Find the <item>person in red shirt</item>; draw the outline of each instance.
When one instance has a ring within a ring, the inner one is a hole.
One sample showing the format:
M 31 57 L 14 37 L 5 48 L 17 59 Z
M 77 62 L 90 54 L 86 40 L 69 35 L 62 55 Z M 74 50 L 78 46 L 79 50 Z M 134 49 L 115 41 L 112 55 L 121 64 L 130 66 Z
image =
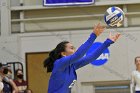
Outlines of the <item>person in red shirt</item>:
M 18 88 L 19 92 L 20 93 L 24 93 L 27 89 L 27 83 L 23 78 L 23 71 L 21 69 L 17 69 L 16 72 L 16 79 L 14 81 Z

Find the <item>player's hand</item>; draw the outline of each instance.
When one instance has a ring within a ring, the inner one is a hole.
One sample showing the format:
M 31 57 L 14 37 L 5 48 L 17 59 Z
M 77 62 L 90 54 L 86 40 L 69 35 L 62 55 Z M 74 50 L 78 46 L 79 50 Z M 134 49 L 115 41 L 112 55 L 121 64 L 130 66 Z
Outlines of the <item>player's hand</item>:
M 110 31 L 109 39 L 113 41 L 114 42 L 119 38 L 121 34 L 119 33 L 114 34 L 116 35 L 112 35 L 112 33 Z
M 105 30 L 105 26 L 101 26 L 99 22 L 98 25 L 94 26 L 93 33 L 97 34 L 95 35 L 98 36 Z

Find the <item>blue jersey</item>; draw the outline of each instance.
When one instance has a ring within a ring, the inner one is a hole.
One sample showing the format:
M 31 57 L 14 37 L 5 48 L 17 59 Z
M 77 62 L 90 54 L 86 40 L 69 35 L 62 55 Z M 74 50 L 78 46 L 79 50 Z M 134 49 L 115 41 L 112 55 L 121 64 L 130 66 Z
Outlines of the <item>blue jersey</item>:
M 73 54 L 65 57 L 63 57 L 55 61 L 54 66 L 49 82 L 48 93 L 71 93 L 71 89 L 77 79 L 76 70 L 92 62 L 98 58 L 106 48 L 110 46 L 110 45 L 114 42 L 109 39 L 106 40 L 97 50 L 86 56 L 84 56 L 85 54 L 92 45 L 95 39 L 96 39 L 96 35 L 93 33 L 92 33 L 86 42 L 79 47 L 77 51 Z

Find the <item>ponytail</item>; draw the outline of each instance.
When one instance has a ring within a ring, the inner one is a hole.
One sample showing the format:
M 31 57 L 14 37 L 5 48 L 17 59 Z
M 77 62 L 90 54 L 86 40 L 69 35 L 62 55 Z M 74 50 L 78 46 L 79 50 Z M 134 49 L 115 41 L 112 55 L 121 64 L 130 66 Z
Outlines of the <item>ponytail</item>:
M 65 50 L 66 45 L 65 47 L 65 45 L 70 42 L 66 41 L 62 41 L 64 42 L 59 43 L 56 48 L 49 53 L 49 57 L 44 61 L 44 67 L 47 68 L 47 72 L 52 72 L 54 66 L 54 62 L 58 59 L 60 59 L 62 57 L 61 52 L 64 52 Z

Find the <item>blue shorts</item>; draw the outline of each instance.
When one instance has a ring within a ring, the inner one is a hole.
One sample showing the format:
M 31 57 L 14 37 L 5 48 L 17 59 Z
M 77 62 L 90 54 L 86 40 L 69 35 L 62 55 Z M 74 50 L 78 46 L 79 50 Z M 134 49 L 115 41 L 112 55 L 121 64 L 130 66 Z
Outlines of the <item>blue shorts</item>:
M 136 91 L 135 93 L 140 93 L 140 91 Z

